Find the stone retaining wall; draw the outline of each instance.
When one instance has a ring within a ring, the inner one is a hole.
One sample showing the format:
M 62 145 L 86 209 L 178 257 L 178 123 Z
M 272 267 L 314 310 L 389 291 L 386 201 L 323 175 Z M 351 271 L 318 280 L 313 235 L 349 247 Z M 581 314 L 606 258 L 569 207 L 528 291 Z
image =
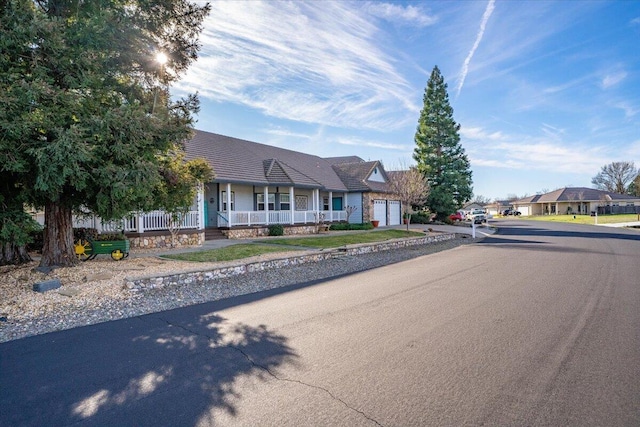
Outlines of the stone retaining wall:
M 229 239 L 246 239 L 269 236 L 269 231 L 268 226 L 257 226 L 253 227 L 240 228 L 235 227 L 220 231 Z M 313 224 L 311 225 L 283 225 L 284 235 L 302 235 L 317 234 L 317 226 Z
M 172 248 L 172 237 L 169 232 L 158 234 L 146 233 L 139 235 L 133 235 L 127 236 L 131 249 L 151 249 Z M 204 230 L 199 232 L 181 233 L 176 236 L 176 248 L 196 246 L 200 246 L 204 244 L 205 240 Z
M 221 278 L 270 269 L 281 268 L 312 262 L 317 262 L 339 256 L 351 256 L 361 254 L 401 248 L 418 245 L 429 244 L 454 239 L 456 234 L 436 234 L 436 235 L 407 239 L 400 239 L 370 244 L 351 245 L 346 247 L 310 253 L 265 261 L 257 261 L 193 272 L 170 274 L 162 276 L 153 276 L 131 279 L 125 279 L 126 288 L 133 291 L 138 291 L 148 289 L 161 288 L 167 286 L 186 286 L 192 284 L 207 284 Z

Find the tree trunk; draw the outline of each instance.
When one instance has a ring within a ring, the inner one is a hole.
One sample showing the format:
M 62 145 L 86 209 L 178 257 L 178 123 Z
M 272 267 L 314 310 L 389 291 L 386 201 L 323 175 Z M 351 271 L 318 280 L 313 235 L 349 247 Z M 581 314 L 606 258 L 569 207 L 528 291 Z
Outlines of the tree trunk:
M 63 206 L 56 202 L 48 202 L 45 206 L 45 220 L 44 241 L 40 265 L 41 267 L 58 266 L 72 266 L 77 264 L 78 260 L 75 254 L 73 238 L 72 209 Z
M 15 265 L 27 263 L 32 261 L 31 257 L 27 251 L 25 246 L 19 246 L 8 242 L 0 245 L 0 265 Z

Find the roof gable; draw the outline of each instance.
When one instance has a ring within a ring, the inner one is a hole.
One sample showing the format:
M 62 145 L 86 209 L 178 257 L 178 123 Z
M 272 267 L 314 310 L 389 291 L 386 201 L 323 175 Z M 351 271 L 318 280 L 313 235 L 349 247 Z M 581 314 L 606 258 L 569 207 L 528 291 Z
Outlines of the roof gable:
M 384 169 L 379 161 L 363 162 L 354 163 L 344 163 L 334 164 L 333 168 L 345 185 L 351 191 L 364 191 L 389 192 L 389 187 L 387 183 L 388 177 Z M 378 168 L 384 181 L 373 181 L 369 179 L 375 168 Z

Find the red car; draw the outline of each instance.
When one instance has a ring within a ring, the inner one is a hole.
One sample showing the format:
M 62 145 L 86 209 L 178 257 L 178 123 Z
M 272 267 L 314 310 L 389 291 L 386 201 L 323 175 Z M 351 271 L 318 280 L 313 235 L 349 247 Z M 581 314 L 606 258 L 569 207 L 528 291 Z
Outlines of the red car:
M 460 211 L 459 211 L 450 215 L 449 218 L 452 221 L 464 221 L 465 219 L 464 214 Z

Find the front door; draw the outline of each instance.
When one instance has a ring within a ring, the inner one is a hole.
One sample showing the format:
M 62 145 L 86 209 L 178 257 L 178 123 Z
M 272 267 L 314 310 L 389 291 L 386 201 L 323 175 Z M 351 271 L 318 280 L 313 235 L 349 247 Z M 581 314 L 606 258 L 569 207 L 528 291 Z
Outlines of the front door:
M 332 202 L 332 210 L 335 211 L 342 211 L 343 209 L 343 198 L 341 197 L 333 197 Z

